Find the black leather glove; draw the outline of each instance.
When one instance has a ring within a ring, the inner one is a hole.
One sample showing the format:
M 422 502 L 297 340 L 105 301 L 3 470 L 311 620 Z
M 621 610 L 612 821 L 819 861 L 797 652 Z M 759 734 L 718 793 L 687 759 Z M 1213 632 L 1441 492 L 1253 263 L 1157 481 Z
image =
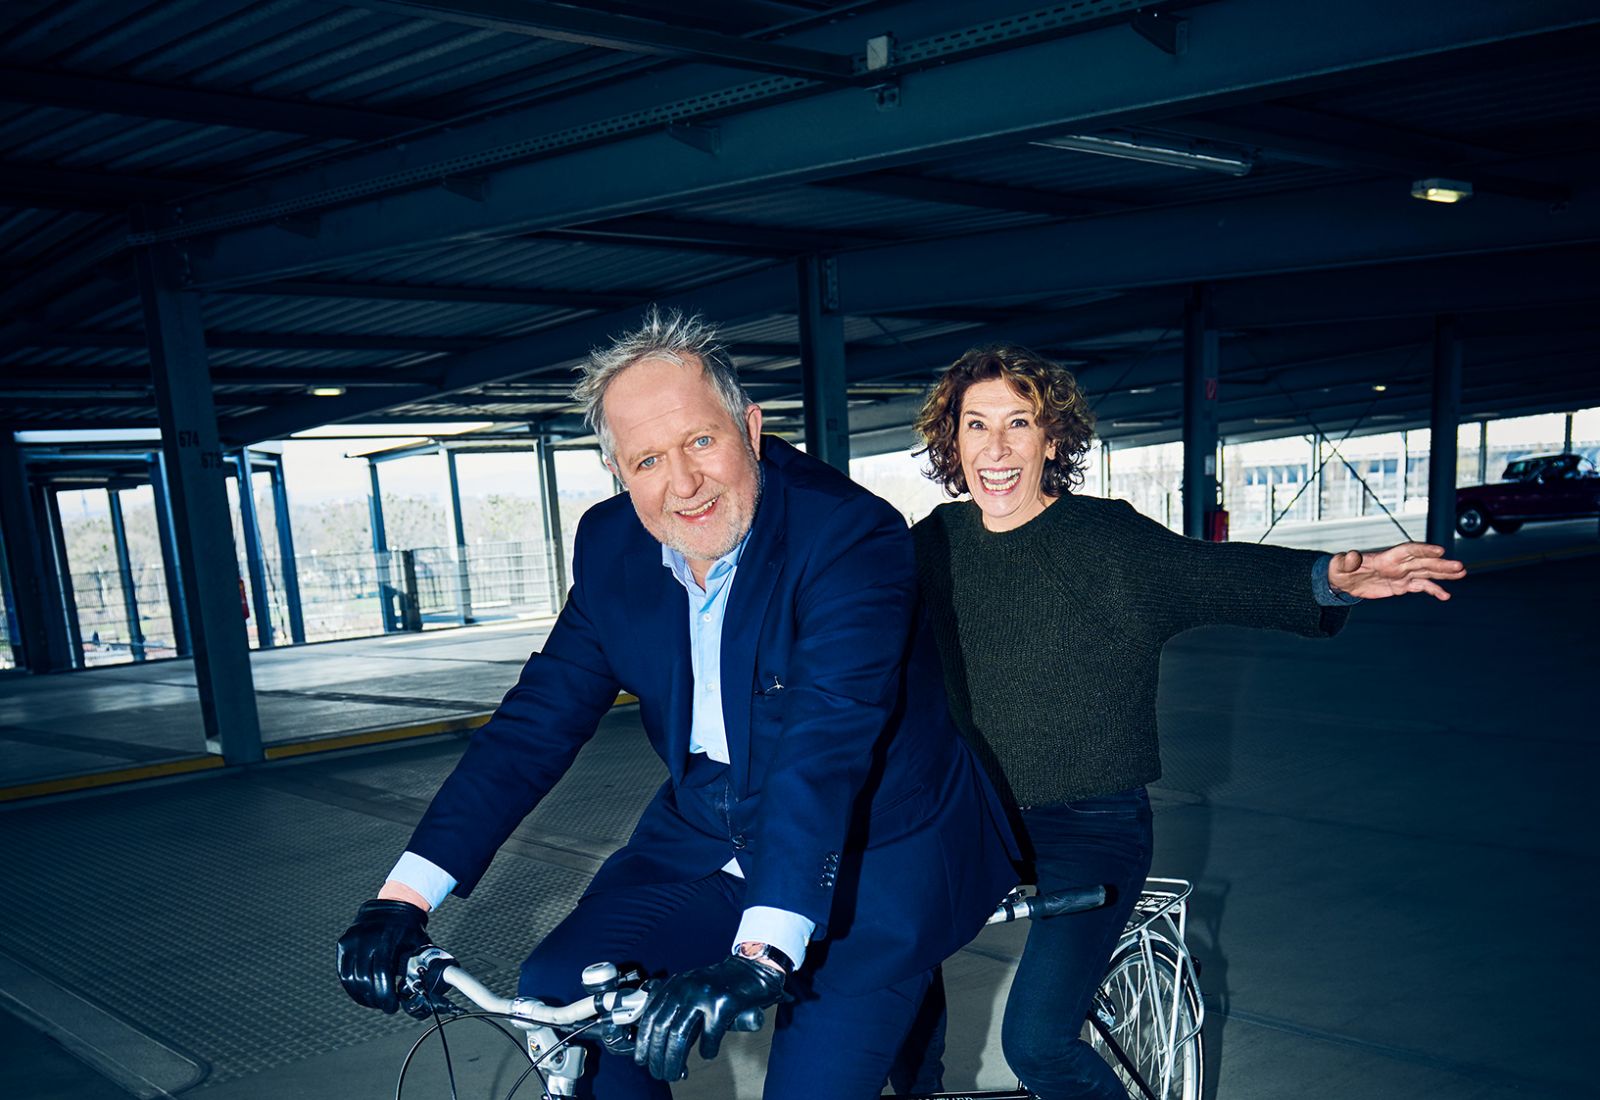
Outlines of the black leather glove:
M 688 1052 L 698 1034 L 702 1058 L 715 1058 L 724 1036 L 730 1031 L 758 1032 L 764 1023 L 763 1009 L 785 999 L 784 976 L 763 962 L 733 954 L 715 964 L 674 975 L 653 991 L 638 1022 L 634 1060 L 656 1078 L 670 1083 L 685 1077 Z
M 399 900 L 373 899 L 361 905 L 352 924 L 339 939 L 337 945 L 337 964 L 340 981 L 347 993 L 356 1003 L 392 1014 L 399 1009 L 399 984 L 403 979 L 406 960 L 429 942 L 426 933 L 427 913 L 418 906 Z

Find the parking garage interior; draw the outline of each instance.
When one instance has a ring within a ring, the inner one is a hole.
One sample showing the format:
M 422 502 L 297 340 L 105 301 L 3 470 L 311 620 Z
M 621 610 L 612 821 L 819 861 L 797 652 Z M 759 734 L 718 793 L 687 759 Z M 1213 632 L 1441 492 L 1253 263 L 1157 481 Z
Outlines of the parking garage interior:
M 350 1005 L 332 976 L 332 941 L 392 863 L 433 790 L 549 632 L 566 599 L 577 518 L 618 491 L 570 394 L 576 363 L 655 304 L 717 322 L 769 430 L 847 472 L 914 520 L 943 498 L 922 474 L 910 427 L 931 380 L 967 347 L 1024 343 L 1074 370 L 1098 421 L 1083 493 L 1120 497 L 1181 534 L 1335 550 L 1434 541 L 1470 566 L 1449 603 L 1385 601 L 1327 643 L 1212 627 L 1180 636 L 1163 658 L 1156 870 L 1196 882 L 1192 936 L 1208 1007 L 1206 1096 L 1499 1097 L 1587 1093 L 1586 963 L 1560 960 L 1549 932 L 1600 901 L 1584 789 L 1598 738 L 1587 688 L 1597 602 L 1600 300 L 1600 10 L 1581 2 L 1286 5 L 1260 0 L 1155 3 L 788 0 L 489 4 L 464 0 L 17 0 L 0 11 L 0 842 L 14 888 L 0 945 L 6 1096 L 388 1096 L 417 1025 Z M 627 833 L 664 773 L 623 696 L 571 773 L 521 827 L 473 898 L 442 907 L 431 929 L 502 984 Z M 949 962 L 951 1088 L 1009 1087 L 998 1017 L 1022 933 L 989 931 Z M 673 1093 L 691 1098 L 759 1096 L 765 1036 L 740 1036 Z

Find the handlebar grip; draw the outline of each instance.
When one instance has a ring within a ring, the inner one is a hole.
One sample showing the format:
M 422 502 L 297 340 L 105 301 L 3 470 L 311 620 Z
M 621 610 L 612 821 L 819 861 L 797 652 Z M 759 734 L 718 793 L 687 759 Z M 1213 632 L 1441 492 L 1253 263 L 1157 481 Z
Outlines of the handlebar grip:
M 1038 920 L 1098 908 L 1108 903 L 1108 891 L 1104 885 L 1088 887 L 1077 887 L 1034 896 L 1027 899 L 1030 914 Z

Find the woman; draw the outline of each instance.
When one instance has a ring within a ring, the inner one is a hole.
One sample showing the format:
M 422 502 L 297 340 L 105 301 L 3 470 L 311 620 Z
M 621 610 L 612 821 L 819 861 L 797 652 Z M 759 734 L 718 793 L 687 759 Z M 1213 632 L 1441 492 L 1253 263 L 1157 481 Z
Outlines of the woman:
M 1127 1096 L 1106 1063 L 1077 1037 L 1096 987 L 1150 868 L 1152 844 L 1151 811 L 1145 785 L 1160 777 L 1156 729 L 1156 691 L 1161 649 L 1169 638 L 1191 627 L 1226 623 L 1329 637 L 1359 600 L 1421 590 L 1448 599 L 1435 580 L 1460 578 L 1466 571 L 1434 545 L 1406 544 L 1373 554 L 1328 555 L 1268 546 L 1204 543 L 1177 536 L 1121 501 L 1073 495 L 1093 432 L 1093 417 L 1071 373 L 1018 346 L 970 350 L 951 366 L 930 393 L 917 424 L 934 480 L 971 499 L 942 505 L 914 527 L 920 577 L 941 651 L 952 713 L 1013 806 L 1040 891 L 1102 883 L 1112 887 L 1111 903 L 1099 910 L 1032 924 L 1006 1007 L 1001 1044 L 1012 1070 L 1043 1099 Z

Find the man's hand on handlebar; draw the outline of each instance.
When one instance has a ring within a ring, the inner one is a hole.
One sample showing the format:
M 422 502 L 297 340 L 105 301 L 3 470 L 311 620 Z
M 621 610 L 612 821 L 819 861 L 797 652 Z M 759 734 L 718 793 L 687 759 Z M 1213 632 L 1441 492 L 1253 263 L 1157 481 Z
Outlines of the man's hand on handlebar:
M 764 1021 L 762 1010 L 787 998 L 784 989 L 785 974 L 766 962 L 736 954 L 714 964 L 672 976 L 654 990 L 638 1023 L 634 1060 L 659 1080 L 674 1082 L 685 1076 L 688 1052 L 698 1034 L 702 1058 L 714 1058 L 728 1031 L 759 1031 Z
M 352 924 L 339 939 L 337 945 L 337 964 L 340 981 L 347 994 L 359 1004 L 393 1014 L 400 1008 L 399 986 L 408 958 L 429 942 L 426 932 L 427 913 L 409 902 L 390 899 L 372 899 L 361 905 Z

